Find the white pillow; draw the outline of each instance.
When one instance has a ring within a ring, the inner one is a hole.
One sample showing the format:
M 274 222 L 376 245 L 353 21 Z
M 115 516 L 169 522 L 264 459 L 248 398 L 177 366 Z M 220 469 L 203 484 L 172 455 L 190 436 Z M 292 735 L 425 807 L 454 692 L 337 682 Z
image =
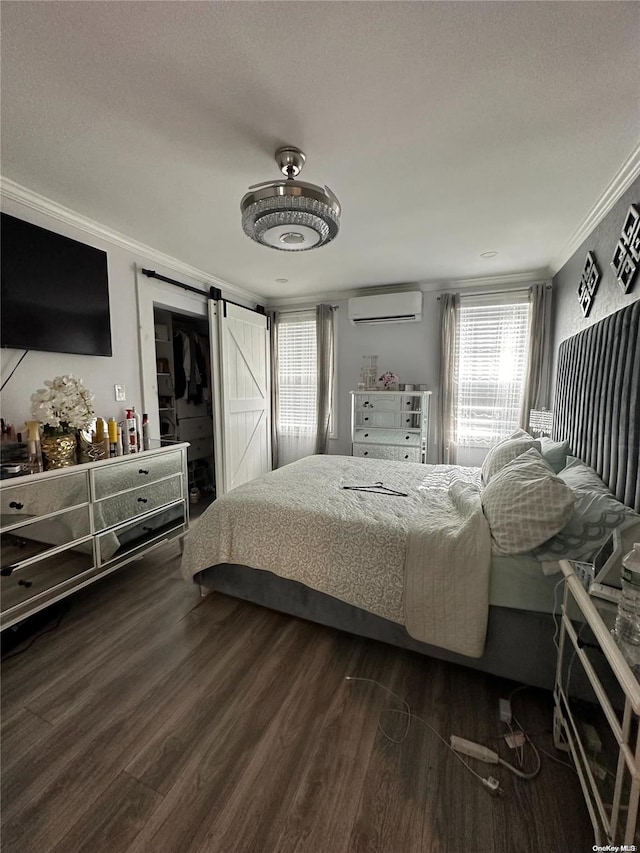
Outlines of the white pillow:
M 503 440 L 490 449 L 482 465 L 482 481 L 485 486 L 489 484 L 493 476 L 511 461 L 529 449 L 534 448 L 538 451 L 542 450 L 539 442 L 523 430 L 517 430 L 513 435 Z
M 482 506 L 491 529 L 493 553 L 503 555 L 523 553 L 539 546 L 561 530 L 573 514 L 574 496 L 572 490 L 558 478 L 536 449 L 531 448 L 507 464 L 495 474 L 482 493 Z

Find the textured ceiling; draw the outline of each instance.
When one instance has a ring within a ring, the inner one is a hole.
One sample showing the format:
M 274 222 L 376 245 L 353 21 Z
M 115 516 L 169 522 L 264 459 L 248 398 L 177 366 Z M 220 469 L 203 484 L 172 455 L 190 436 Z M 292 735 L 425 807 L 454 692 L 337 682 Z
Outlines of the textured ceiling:
M 2 8 L 2 175 L 93 219 L 229 282 L 270 297 L 323 293 L 370 286 L 547 270 L 640 140 L 639 70 L 640 3 L 612 2 L 73 2 L 4 2 Z M 331 186 L 343 206 L 341 235 L 332 243 L 316 251 L 290 255 L 251 243 L 241 231 L 239 201 L 249 184 L 278 177 L 272 153 L 284 142 L 302 147 L 308 158 L 301 179 Z M 499 252 L 490 261 L 479 257 L 486 250 Z

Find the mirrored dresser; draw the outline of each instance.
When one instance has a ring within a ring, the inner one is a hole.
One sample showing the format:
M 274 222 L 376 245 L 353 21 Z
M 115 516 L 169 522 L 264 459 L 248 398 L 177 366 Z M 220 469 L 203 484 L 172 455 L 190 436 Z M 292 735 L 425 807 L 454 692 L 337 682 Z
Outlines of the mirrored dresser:
M 4 480 L 0 484 L 0 631 L 10 626 L 170 540 L 184 536 L 188 529 L 187 442 L 140 453 Z

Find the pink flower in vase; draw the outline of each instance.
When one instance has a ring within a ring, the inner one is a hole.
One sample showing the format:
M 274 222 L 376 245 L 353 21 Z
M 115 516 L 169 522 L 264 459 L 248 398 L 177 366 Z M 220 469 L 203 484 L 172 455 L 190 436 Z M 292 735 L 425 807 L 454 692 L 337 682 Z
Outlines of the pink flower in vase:
M 378 380 L 383 383 L 385 390 L 389 390 L 396 386 L 399 381 L 399 377 L 392 372 L 386 370 Z

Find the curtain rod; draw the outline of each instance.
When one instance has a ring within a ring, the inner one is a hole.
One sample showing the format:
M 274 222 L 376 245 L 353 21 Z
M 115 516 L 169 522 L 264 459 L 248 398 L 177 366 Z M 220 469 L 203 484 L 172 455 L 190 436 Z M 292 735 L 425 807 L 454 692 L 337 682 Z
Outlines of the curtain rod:
M 523 293 L 528 291 L 530 287 L 523 287 L 525 288 L 509 289 L 494 291 L 472 291 L 468 293 L 460 293 L 457 291 L 446 291 L 449 292 L 457 293 L 461 296 L 484 296 L 503 295 L 513 293 Z M 552 284 L 545 284 L 545 290 L 552 290 Z M 437 295 L 436 301 L 441 301 L 441 295 Z

